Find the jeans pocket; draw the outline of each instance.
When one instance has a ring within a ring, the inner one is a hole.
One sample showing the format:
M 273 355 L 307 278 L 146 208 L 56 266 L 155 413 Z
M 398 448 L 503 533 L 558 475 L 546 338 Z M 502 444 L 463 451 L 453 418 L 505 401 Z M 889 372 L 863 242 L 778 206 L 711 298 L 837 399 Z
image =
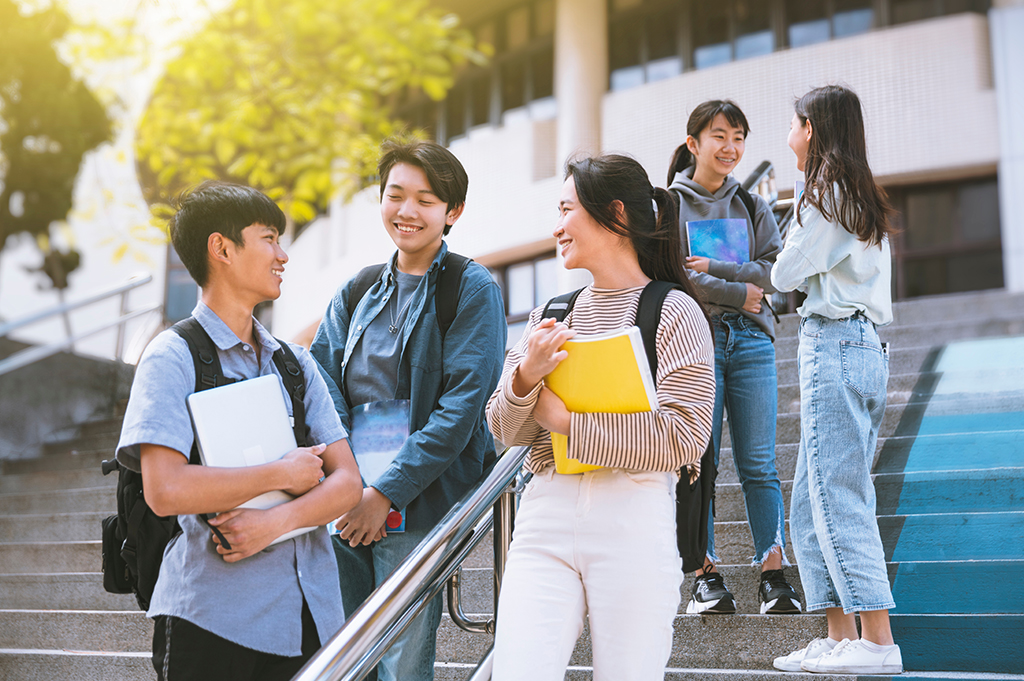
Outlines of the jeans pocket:
M 845 385 L 862 397 L 873 397 L 879 393 L 880 387 L 884 390 L 883 380 L 885 375 L 882 351 L 879 345 L 859 341 L 841 340 L 840 345 L 843 380 Z

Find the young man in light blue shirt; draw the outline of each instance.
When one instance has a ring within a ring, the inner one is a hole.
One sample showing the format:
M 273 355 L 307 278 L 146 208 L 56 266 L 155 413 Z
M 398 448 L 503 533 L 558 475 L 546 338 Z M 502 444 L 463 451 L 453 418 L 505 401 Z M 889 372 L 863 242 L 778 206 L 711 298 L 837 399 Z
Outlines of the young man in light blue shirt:
M 154 514 L 177 517 L 182 531 L 168 543 L 147 615 L 156 620 L 152 659 L 159 679 L 222 680 L 289 679 L 343 624 L 337 569 L 329 537 L 324 526 L 271 546 L 274 539 L 293 529 L 325 524 L 355 506 L 360 496 L 359 474 L 327 389 L 312 359 L 302 348 L 292 345 L 305 379 L 304 409 L 312 447 L 299 447 L 274 463 L 242 468 L 217 468 L 188 464 L 194 437 L 186 402 L 196 385 L 194 362 L 186 341 L 169 329 L 152 340 L 138 366 L 116 455 L 122 466 L 142 472 L 145 498 Z M 193 316 L 215 345 L 224 377 L 237 380 L 279 374 L 271 355 L 281 346 L 251 315 L 257 303 L 278 298 L 287 257 L 277 240 L 284 227 L 284 214 L 269 198 L 251 188 L 209 181 L 183 195 L 170 226 L 173 246 L 203 292 Z M 271 490 L 284 490 L 297 498 L 268 510 L 234 509 L 247 500 Z M 219 513 L 209 524 L 218 528 L 231 547 L 222 545 L 197 515 Z M 291 412 L 291 398 L 285 391 L 285 402 Z

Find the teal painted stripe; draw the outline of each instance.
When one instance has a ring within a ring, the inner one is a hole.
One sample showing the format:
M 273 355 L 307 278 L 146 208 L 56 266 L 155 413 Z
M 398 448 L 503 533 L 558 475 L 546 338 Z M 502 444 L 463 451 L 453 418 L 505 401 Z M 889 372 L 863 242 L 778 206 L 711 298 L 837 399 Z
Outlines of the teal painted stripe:
M 888 494 L 889 478 L 893 479 L 892 484 L 900 483 L 899 502 L 896 515 L 966 512 L 991 512 L 1024 511 L 1024 468 L 994 468 L 996 469 L 928 471 L 908 473 L 903 476 L 877 476 L 876 489 L 881 500 L 883 493 Z
M 979 673 L 1021 673 L 1024 667 L 1024 615 L 900 615 L 894 613 L 890 618 L 894 638 L 900 646 L 905 669 L 915 671 L 959 671 Z M 951 597 L 963 597 L 959 589 L 951 592 Z
M 920 436 L 913 442 L 904 468 L 904 472 L 923 471 L 1015 467 L 1024 466 L 1024 430 L 1006 432 L 965 432 L 954 435 L 942 435 Z
M 988 433 L 1001 431 L 1024 430 L 1024 412 L 1019 411 L 1011 412 L 989 412 L 965 414 L 949 414 L 938 416 L 925 416 L 918 432 L 919 436 L 953 433 Z
M 894 527 L 902 522 L 898 540 L 891 557 L 891 562 L 919 561 L 1020 559 L 1024 545 L 1024 512 L 1006 512 L 1002 513 L 961 513 L 909 516 L 883 516 L 878 518 L 879 528 L 884 538 L 892 533 Z
M 890 566 L 890 573 L 895 569 L 896 574 L 892 584 L 892 590 L 899 614 L 946 614 L 950 613 L 971 614 L 1018 614 L 1024 612 L 1024 559 L 1004 561 L 921 562 L 905 562 Z M 963 592 L 964 597 L 951 597 L 954 593 L 947 586 L 968 584 L 978 586 Z

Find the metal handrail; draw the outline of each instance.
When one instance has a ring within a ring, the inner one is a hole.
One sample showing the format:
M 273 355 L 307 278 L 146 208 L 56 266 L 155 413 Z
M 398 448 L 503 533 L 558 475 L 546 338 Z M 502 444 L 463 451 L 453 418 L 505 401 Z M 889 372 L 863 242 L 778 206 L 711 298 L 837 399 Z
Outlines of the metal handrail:
M 129 291 L 152 281 L 152 275 L 148 273 L 138 273 L 130 278 L 124 283 L 111 289 L 94 294 L 84 299 L 75 302 L 63 303 L 15 321 L 0 325 L 0 338 L 5 337 L 14 330 L 51 317 L 78 309 L 91 304 Z
M 76 343 L 84 339 L 112 328 L 118 328 L 114 356 L 120 359 L 123 353 L 125 326 L 127 322 L 138 317 L 161 309 L 161 304 L 151 305 L 129 313 L 127 296 L 130 291 L 152 281 L 152 275 L 148 273 L 140 273 L 133 276 L 127 281 L 110 289 L 102 291 L 75 302 L 63 303 L 12 322 L 0 325 L 0 338 L 5 337 L 13 331 L 58 315 L 66 315 L 70 312 L 115 296 L 121 295 L 119 316 L 116 320 L 76 335 L 72 335 L 70 326 L 67 326 L 67 337 L 61 341 L 57 341 L 41 346 L 30 347 L 12 354 L 0 362 L 0 376 L 56 354 L 67 349 L 73 350 Z
M 292 681 L 356 681 L 370 672 L 393 642 L 453 575 L 472 550 L 484 537 L 493 521 L 492 505 L 510 505 L 513 491 L 510 487 L 529 452 L 529 447 L 513 447 L 505 450 L 488 475 L 474 486 L 435 528 L 349 618 L 339 631 L 306 664 Z M 506 523 L 503 511 L 496 536 L 504 533 Z M 496 572 L 496 585 L 500 579 Z M 504 555 L 499 564 L 504 565 Z M 475 674 L 474 678 L 486 678 Z
M 776 185 L 774 168 L 772 163 L 767 160 L 763 160 L 757 167 L 742 183 L 741 187 L 748 192 L 752 190 L 766 200 L 770 208 L 774 208 L 778 200 L 778 193 Z

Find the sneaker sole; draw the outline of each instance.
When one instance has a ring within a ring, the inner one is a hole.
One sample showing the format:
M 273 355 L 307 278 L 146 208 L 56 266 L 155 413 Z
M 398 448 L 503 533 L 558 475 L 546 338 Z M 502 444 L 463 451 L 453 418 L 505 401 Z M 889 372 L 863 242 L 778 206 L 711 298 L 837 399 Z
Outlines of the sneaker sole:
M 731 614 L 735 614 L 736 610 L 735 600 L 724 597 L 718 600 L 701 603 L 691 599 L 687 606 L 686 614 L 720 614 L 724 615 Z M 721 605 L 723 609 L 714 609 Z
M 812 673 L 833 674 L 866 675 L 897 675 L 903 673 L 902 665 L 878 665 L 874 666 L 850 666 L 831 668 L 819 668 L 813 669 L 801 668 L 802 671 L 807 671 Z
M 760 610 L 761 614 L 798 614 L 802 613 L 801 605 L 798 601 L 794 601 L 787 597 L 781 597 L 772 601 L 761 603 Z
M 777 658 L 773 663 L 774 668 L 782 671 L 793 672 L 799 672 L 803 671 L 799 663 L 788 663 L 784 661 L 779 662 L 784 658 Z

